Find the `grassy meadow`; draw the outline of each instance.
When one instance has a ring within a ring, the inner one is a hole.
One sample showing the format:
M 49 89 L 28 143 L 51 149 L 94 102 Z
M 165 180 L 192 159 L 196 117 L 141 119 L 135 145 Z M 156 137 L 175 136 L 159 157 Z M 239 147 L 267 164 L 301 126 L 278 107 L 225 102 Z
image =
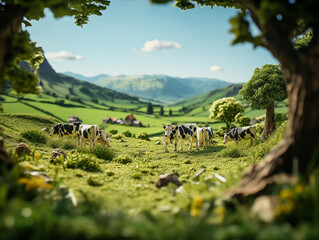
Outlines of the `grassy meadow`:
M 318 239 L 319 210 L 317 197 L 319 193 L 319 180 L 315 170 L 309 182 L 297 181 L 284 182 L 271 191 L 271 197 L 273 203 L 269 209 L 255 211 L 255 198 L 243 203 L 237 200 L 228 198 L 229 191 L 237 186 L 246 169 L 253 164 L 260 162 L 271 149 L 283 138 L 288 123 L 277 123 L 277 130 L 266 140 L 257 139 L 251 146 L 249 141 L 243 141 L 238 146 L 233 142 L 222 144 L 223 138 L 218 129 L 226 124 L 208 118 L 210 104 L 204 94 L 191 105 L 191 101 L 172 106 L 164 106 L 164 116 L 159 115 L 160 106 L 154 106 L 154 114 L 146 115 L 146 103 L 133 104 L 130 100 L 118 100 L 110 101 L 110 105 L 91 102 L 81 103 L 64 99 L 63 104 L 55 104 L 62 99 L 44 94 L 40 95 L 27 95 L 19 99 L 13 95 L 1 96 L 4 113 L 0 113 L 0 136 L 4 138 L 4 146 L 17 164 L 12 170 L 0 167 L 0 239 L 20 239 L 26 236 L 31 239 L 55 238 L 64 239 L 226 239 Z M 162 124 L 175 123 L 179 124 L 193 122 L 209 125 L 215 130 L 211 148 L 196 150 L 194 145 L 192 151 L 187 151 L 188 143 L 185 144 L 183 152 L 173 152 L 173 144 L 168 145 L 169 152 L 164 152 Z M 110 148 L 98 144 L 94 150 L 79 147 L 77 139 L 53 137 L 41 130 L 60 122 L 67 122 L 69 115 L 77 115 L 85 124 L 97 124 L 112 135 Z M 125 118 L 128 114 L 132 114 L 145 125 L 149 123 L 149 127 L 136 127 L 114 124 L 102 124 L 102 119 L 107 116 L 114 118 Z M 160 175 L 173 172 L 183 186 L 179 187 L 171 183 L 159 189 L 155 184 Z M 265 114 L 265 111 L 252 109 L 246 104 L 244 115 L 251 118 Z M 15 150 L 20 142 L 24 142 L 31 151 L 28 155 L 20 154 Z M 286 102 L 276 103 L 276 113 L 286 113 L 288 110 Z M 66 154 L 51 161 L 52 152 L 58 148 Z M 198 101 L 206 104 L 197 106 Z M 173 114 L 168 116 L 170 108 Z M 145 141 L 145 135 L 150 139 Z
M 301 197 L 309 200 L 308 204 L 313 204 L 309 191 L 317 190 L 314 186 L 297 185 L 284 185 L 277 190 L 280 202 L 275 211 L 275 221 L 268 223 L 250 213 L 251 202 L 240 206 L 238 202 L 227 200 L 227 191 L 238 184 L 243 172 L 250 165 L 258 162 L 282 139 L 288 123 L 283 123 L 267 141 L 256 140 L 251 147 L 249 140 L 237 145 L 233 142 L 223 145 L 222 138 L 216 134 L 212 142 L 212 146 L 206 149 L 178 152 L 173 152 L 173 145 L 169 145 L 169 152 L 164 152 L 163 137 L 151 137 L 149 141 L 117 134 L 112 136 L 110 149 L 99 145 L 92 151 L 78 147 L 76 139 L 52 137 L 40 130 L 59 122 L 57 118 L 36 114 L 11 114 L 1 113 L 0 118 L 0 134 L 5 140 L 5 147 L 18 165 L 9 172 L 2 170 L 0 185 L 0 208 L 3 216 L 0 221 L 0 239 L 19 239 L 27 233 L 29 239 L 40 239 L 47 236 L 70 239 L 99 239 L 103 238 L 126 239 L 246 239 L 281 239 L 285 237 L 292 239 L 306 239 L 298 237 L 311 233 L 318 236 L 311 224 L 299 225 L 292 221 L 292 217 L 300 213 L 300 208 L 285 206 L 287 198 L 297 204 L 301 196 L 300 191 L 308 194 Z M 155 187 L 155 183 L 159 176 L 169 172 L 175 173 L 182 185 L 178 187 L 173 184 L 160 188 Z M 44 172 L 54 182 L 33 181 L 37 177 L 26 178 L 17 173 L 28 171 Z M 31 150 L 31 154 L 18 156 L 15 149 L 22 140 Z M 57 158 L 54 163 L 50 162 L 52 151 L 57 148 L 65 150 L 66 156 Z M 300 196 L 294 197 L 298 186 Z M 285 191 L 292 195 L 280 197 Z

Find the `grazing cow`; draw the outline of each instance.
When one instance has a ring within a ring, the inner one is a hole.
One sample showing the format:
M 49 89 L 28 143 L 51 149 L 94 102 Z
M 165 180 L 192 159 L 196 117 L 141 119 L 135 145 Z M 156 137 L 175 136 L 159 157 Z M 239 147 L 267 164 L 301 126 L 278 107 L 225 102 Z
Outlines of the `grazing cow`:
M 202 145 L 206 148 L 206 128 L 198 127 L 196 124 L 192 123 L 190 124 L 184 124 L 187 126 L 193 131 L 196 136 L 196 144 L 197 150 L 199 150 L 199 146 Z
M 90 149 L 94 149 L 92 148 L 96 145 L 97 137 L 99 131 L 99 127 L 96 125 L 90 125 L 82 124 L 80 127 L 79 134 L 80 132 L 80 144 L 85 147 L 86 147 L 86 141 L 89 141 L 90 145 Z
M 81 123 L 77 122 L 73 122 L 75 123 L 60 123 L 53 126 L 52 127 L 50 132 L 50 136 L 55 135 L 55 134 L 60 136 L 60 137 L 64 136 L 73 137 L 79 136 L 79 130 Z
M 165 129 L 164 140 L 164 151 L 168 151 L 167 146 L 168 139 L 171 143 L 175 140 L 174 151 L 176 151 L 176 148 L 179 141 L 180 143 L 180 151 L 183 151 L 183 145 L 185 140 L 190 140 L 190 142 L 188 150 L 191 150 L 192 148 L 192 144 L 195 139 L 196 142 L 196 135 L 190 128 L 185 126 L 186 125 L 164 125 L 163 123 L 163 128 Z
M 211 127 L 204 127 L 206 128 L 206 132 L 207 146 L 211 146 L 211 142 L 213 135 L 213 131 Z
M 111 136 L 106 133 L 102 128 L 100 128 L 97 133 L 97 140 L 96 142 L 107 145 L 109 147 L 111 147 L 110 142 L 110 140 Z
M 223 143 L 225 144 L 229 141 L 236 141 L 236 144 L 238 144 L 238 141 L 251 139 L 250 140 L 252 145 L 252 141 L 256 136 L 256 126 L 248 126 L 246 127 L 234 128 L 230 130 L 227 134 L 224 134 L 224 139 Z

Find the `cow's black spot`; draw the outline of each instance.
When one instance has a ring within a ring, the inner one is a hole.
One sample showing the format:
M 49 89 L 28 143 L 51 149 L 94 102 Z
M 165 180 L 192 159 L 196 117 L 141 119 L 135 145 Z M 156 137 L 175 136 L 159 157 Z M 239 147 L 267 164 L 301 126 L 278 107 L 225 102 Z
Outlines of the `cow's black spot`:
M 87 131 L 83 131 L 83 137 L 87 139 L 88 137 L 88 132 Z
M 246 134 L 246 133 L 247 132 L 243 131 L 239 134 L 241 138 L 245 138 Z

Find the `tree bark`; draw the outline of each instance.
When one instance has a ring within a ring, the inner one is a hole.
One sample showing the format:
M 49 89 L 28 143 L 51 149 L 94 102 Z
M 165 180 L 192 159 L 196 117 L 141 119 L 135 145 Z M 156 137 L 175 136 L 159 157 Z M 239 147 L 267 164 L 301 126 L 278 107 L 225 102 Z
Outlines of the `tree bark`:
M 274 106 L 274 102 L 270 102 L 272 103 L 269 103 L 266 109 L 266 115 L 265 124 L 263 132 L 261 136 L 261 138 L 265 138 L 269 136 L 275 129 L 275 121 L 274 117 L 275 115 Z
M 22 7 L 15 5 L 11 5 L 9 4 L 4 6 L 2 11 L 0 13 L 1 14 L 0 19 L 1 24 L 0 25 L 0 75 L 2 71 L 6 60 L 8 62 L 8 58 L 7 54 L 10 53 L 10 47 L 12 40 L 13 36 L 20 31 L 21 31 L 21 25 L 23 18 L 23 13 L 24 11 Z M 3 86 L 0 86 L 0 90 L 1 88 Z
M 287 81 L 287 91 L 290 109 L 289 114 L 288 126 L 286 134 L 283 140 L 265 157 L 263 161 L 258 164 L 253 165 L 244 176 L 239 187 L 230 192 L 231 196 L 240 198 L 261 193 L 270 184 L 272 184 L 275 176 L 280 173 L 292 174 L 297 171 L 300 176 L 307 177 L 312 170 L 319 166 L 319 67 L 319 59 L 314 52 L 311 56 L 309 53 L 304 55 L 300 55 L 298 67 L 293 71 L 285 67 L 285 78 Z

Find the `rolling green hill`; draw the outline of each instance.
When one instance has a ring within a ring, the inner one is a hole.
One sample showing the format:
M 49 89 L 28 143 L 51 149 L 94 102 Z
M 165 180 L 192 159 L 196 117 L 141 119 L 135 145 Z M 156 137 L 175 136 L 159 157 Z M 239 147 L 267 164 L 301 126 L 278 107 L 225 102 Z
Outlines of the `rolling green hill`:
M 39 76 L 40 84 L 43 88 L 42 92 L 45 94 L 60 98 L 69 99 L 82 103 L 92 102 L 104 104 L 108 106 L 115 106 L 115 104 L 111 104 L 119 101 L 126 101 L 132 104 L 141 104 L 137 97 L 133 97 L 126 94 L 102 87 L 96 85 L 85 81 L 78 80 L 72 77 L 61 74 L 56 73 L 49 63 L 45 58 L 44 61 L 40 66 L 39 71 Z M 21 66 L 29 70 L 29 68 L 26 62 L 22 62 Z
M 74 73 L 66 72 L 63 74 L 70 76 L 96 84 L 100 86 L 109 88 L 121 92 L 144 99 L 152 99 L 160 103 L 167 104 L 171 104 L 176 102 L 182 100 L 202 94 L 208 91 L 216 89 L 229 85 L 230 83 L 216 79 L 200 78 L 181 78 L 162 75 L 137 75 L 129 76 L 121 75 L 117 76 L 101 75 L 93 77 L 86 77 Z

